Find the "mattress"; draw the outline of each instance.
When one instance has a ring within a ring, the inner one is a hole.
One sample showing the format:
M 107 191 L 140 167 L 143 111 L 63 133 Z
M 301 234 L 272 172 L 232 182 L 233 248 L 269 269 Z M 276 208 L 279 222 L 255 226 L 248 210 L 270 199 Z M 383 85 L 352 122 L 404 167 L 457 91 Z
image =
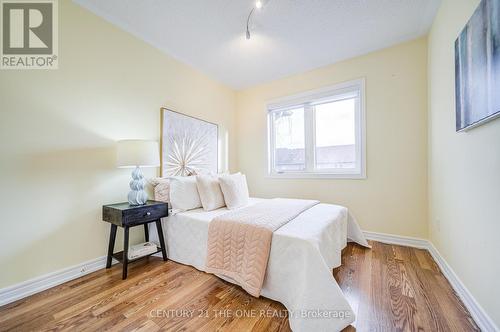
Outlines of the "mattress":
M 270 256 L 261 295 L 280 302 L 288 309 L 290 326 L 295 331 L 330 331 L 340 330 L 354 321 L 354 314 L 332 274 L 332 269 L 341 265 L 341 252 L 349 239 L 368 247 L 368 245 L 355 221 L 345 207 L 329 204 L 318 204 L 304 212 L 294 219 L 277 230 L 273 234 Z M 198 209 L 177 213 L 162 220 L 168 258 L 179 263 L 190 265 L 204 272 L 207 250 L 208 228 L 212 218 L 230 211 L 224 207 L 213 211 Z M 150 241 L 158 241 L 155 224 L 150 224 Z M 250 198 L 250 206 L 264 200 L 259 198 Z

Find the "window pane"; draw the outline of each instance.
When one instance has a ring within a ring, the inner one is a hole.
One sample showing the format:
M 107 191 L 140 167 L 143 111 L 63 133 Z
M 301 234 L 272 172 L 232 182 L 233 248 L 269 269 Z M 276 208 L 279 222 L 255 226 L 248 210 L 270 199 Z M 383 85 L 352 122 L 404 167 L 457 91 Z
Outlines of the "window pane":
M 304 127 L 304 108 L 298 108 L 296 109 L 273 112 L 275 148 L 275 171 L 290 171 L 305 170 L 305 150 Z
M 319 105 L 315 106 L 316 145 L 316 169 L 352 168 L 356 168 L 355 131 L 355 99 L 353 98 Z

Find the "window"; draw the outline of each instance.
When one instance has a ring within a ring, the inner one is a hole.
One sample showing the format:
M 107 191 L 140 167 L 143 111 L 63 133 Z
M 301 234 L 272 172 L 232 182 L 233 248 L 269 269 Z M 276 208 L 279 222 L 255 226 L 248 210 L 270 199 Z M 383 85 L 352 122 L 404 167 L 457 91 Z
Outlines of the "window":
M 328 177 L 365 178 L 364 129 L 364 80 L 356 80 L 332 87 L 285 98 L 268 103 L 268 148 L 269 175 L 279 177 Z

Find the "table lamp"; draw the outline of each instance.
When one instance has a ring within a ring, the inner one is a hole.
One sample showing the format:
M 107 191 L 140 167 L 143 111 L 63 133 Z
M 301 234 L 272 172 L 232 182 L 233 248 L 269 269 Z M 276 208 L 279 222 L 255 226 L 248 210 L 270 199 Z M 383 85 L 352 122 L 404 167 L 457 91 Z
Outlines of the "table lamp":
M 148 194 L 144 191 L 145 181 L 140 167 L 156 167 L 160 166 L 159 153 L 159 147 L 157 141 L 139 140 L 123 140 L 118 141 L 117 150 L 117 168 L 135 168 L 132 172 L 132 179 L 129 183 L 131 190 L 128 194 L 128 201 L 130 205 L 144 205 L 148 199 Z

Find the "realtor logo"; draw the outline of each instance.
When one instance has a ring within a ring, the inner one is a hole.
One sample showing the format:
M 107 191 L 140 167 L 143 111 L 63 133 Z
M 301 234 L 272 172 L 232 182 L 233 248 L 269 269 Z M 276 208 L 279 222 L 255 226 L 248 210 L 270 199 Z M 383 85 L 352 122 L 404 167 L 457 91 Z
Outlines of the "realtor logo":
M 57 47 L 58 38 L 57 23 L 57 0 L 20 1 L 8 0 L 0 0 L 1 16 L 2 20 L 1 29 L 1 56 L 0 69 L 57 69 L 58 64 Z

